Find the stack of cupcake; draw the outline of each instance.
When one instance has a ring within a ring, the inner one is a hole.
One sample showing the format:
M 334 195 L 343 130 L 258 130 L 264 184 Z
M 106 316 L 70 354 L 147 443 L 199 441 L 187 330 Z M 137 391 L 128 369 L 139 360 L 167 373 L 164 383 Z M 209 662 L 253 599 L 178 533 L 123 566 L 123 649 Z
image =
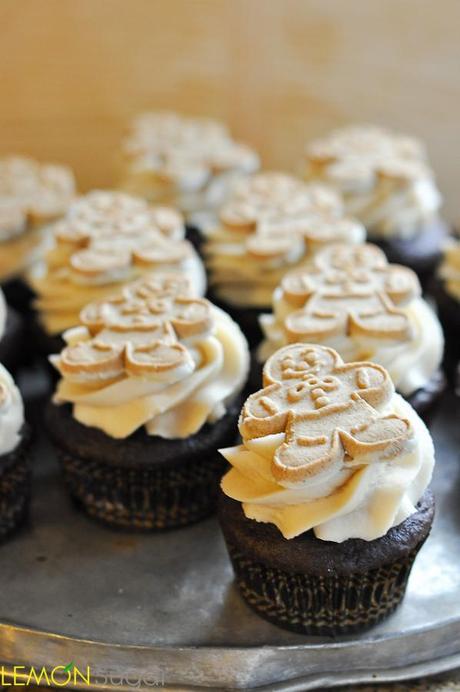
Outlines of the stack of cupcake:
M 264 618 L 301 633 L 337 635 L 368 627 L 390 614 L 402 600 L 413 561 L 429 534 L 435 503 L 428 488 L 434 464 L 434 448 L 426 424 L 446 383 L 440 367 L 445 339 L 436 315 L 420 294 L 439 256 L 447 228 L 439 215 L 441 200 L 423 148 L 416 140 L 371 127 L 346 129 L 308 147 L 303 180 L 283 173 L 256 173 L 259 159 L 251 149 L 235 143 L 220 123 L 157 112 L 137 118 L 124 145 L 126 167 L 123 187 L 142 196 L 115 191 L 94 191 L 70 203 L 74 188 L 56 182 L 56 194 L 46 197 L 45 186 L 23 206 L 0 205 L 0 241 L 26 231 L 33 215 L 59 198 L 61 218 L 53 224 L 51 245 L 26 272 L 34 294 L 37 323 L 35 348 L 48 355 L 59 378 L 45 416 L 70 494 L 89 516 L 112 527 L 146 531 L 182 527 L 210 515 L 218 503 L 221 524 L 242 597 Z M 0 368 L 0 537 L 18 525 L 27 507 L 27 441 L 20 397 L 8 373 Z M 447 308 L 457 304 L 458 248 L 450 249 L 441 271 L 444 295 L 439 301 L 444 323 L 456 324 Z M 202 260 L 185 236 L 186 225 L 199 210 L 215 218 L 206 229 L 204 253 L 210 290 Z M 6 306 L 0 295 L 0 360 L 7 362 L 16 342 Z M 243 401 L 248 378 L 252 394 Z

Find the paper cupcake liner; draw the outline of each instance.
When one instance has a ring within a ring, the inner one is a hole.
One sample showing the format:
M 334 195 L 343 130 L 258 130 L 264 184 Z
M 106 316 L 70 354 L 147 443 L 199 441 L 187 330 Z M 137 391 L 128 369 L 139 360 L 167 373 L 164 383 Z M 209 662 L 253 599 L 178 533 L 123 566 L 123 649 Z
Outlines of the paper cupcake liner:
M 3 463 L 0 469 L 0 541 L 4 540 L 16 529 L 21 525 L 27 514 L 30 494 L 30 474 L 28 457 L 30 436 L 28 431 L 23 433 L 23 438 L 18 447 L 7 455 L 1 457 Z
M 60 450 L 58 452 L 65 479 L 71 494 L 90 516 L 111 526 L 135 530 L 160 530 L 181 527 L 204 519 L 215 511 L 220 479 L 226 468 L 226 462 L 215 452 L 205 458 L 187 460 L 173 468 L 163 466 L 141 467 L 129 467 L 113 466 L 95 461 L 83 460 Z
M 308 635 L 336 636 L 363 630 L 381 621 L 394 611 L 403 598 L 411 569 L 416 556 L 424 541 L 421 541 L 405 558 L 359 574 L 324 576 L 293 574 L 255 562 L 229 542 L 227 545 L 240 592 L 249 606 L 265 619 L 281 627 Z

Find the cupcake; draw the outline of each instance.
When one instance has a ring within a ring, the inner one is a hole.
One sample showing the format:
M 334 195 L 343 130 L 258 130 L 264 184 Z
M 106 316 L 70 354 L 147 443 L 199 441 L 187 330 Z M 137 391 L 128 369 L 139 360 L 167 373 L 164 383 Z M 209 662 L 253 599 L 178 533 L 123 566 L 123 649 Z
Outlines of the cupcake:
M 29 435 L 24 422 L 24 412 L 21 396 L 9 372 L 0 363 L 0 540 L 3 540 L 19 527 L 27 514 L 29 499 L 29 470 L 28 457 Z
M 452 241 L 444 248 L 443 260 L 438 270 L 436 278 L 431 287 L 436 300 L 439 316 L 443 326 L 446 340 L 445 363 L 448 373 L 452 373 L 460 359 L 460 344 L 459 340 L 460 328 L 460 241 Z
M 224 463 L 216 449 L 235 440 L 236 423 L 241 405 L 241 391 L 246 382 L 249 356 L 246 340 L 238 327 L 225 313 L 202 298 L 194 297 L 193 284 L 184 274 L 152 274 L 123 289 L 121 293 L 88 305 L 81 313 L 79 326 L 65 333 L 66 347 L 51 359 L 61 376 L 47 414 L 47 426 L 57 449 L 70 493 L 91 517 L 116 527 L 145 530 L 173 528 L 189 524 L 207 516 L 214 510 Z
M 259 159 L 254 150 L 233 140 L 226 126 L 221 122 L 206 118 L 189 117 L 169 112 L 145 112 L 133 120 L 127 136 L 122 143 L 123 167 L 122 189 L 145 198 L 154 203 L 167 204 L 179 208 L 185 215 L 189 224 L 193 227 L 207 225 L 212 218 L 217 207 L 221 205 L 236 181 L 259 168 Z M 195 233 L 194 237 L 198 240 L 200 236 Z
M 390 261 L 407 265 L 416 271 L 423 286 L 427 283 L 440 257 L 441 244 L 448 233 L 448 227 L 439 214 L 442 200 L 439 192 L 422 143 L 416 139 L 371 126 L 354 126 L 331 132 L 329 136 L 312 142 L 306 149 L 304 174 L 307 181 L 318 181 L 329 184 L 343 195 L 346 211 L 360 220 L 366 227 L 369 239 L 383 249 Z
M 270 309 L 272 295 L 282 278 L 290 269 L 301 266 L 321 247 L 332 242 L 362 243 L 366 232 L 361 224 L 352 220 L 343 218 L 341 198 L 334 192 L 321 185 L 308 185 L 297 179 L 281 173 L 268 172 L 253 176 L 240 184 L 227 204 L 220 211 L 220 223 L 208 234 L 205 250 L 206 261 L 210 276 L 210 300 L 217 302 L 239 322 L 251 345 L 257 344 L 262 336 L 257 319 L 261 311 Z
M 118 192 L 104 191 L 93 191 L 79 199 L 69 207 L 67 215 L 53 226 L 54 244 L 41 264 L 29 276 L 29 282 L 36 294 L 35 307 L 38 313 L 37 342 L 41 351 L 49 354 L 62 348 L 61 333 L 79 323 L 79 313 L 87 303 L 109 296 L 121 286 L 154 271 L 178 271 L 191 278 L 196 295 L 203 295 L 206 289 L 206 279 L 202 263 L 191 244 L 184 240 L 184 225 L 182 216 L 174 210 L 166 207 L 150 207 L 144 200 Z
M 434 463 L 434 449 L 428 430 L 408 402 L 395 392 L 389 374 L 382 366 L 364 361 L 345 364 L 335 350 L 316 345 L 292 344 L 277 351 L 264 366 L 264 388 L 248 397 L 238 422 L 243 444 L 220 451 L 233 467 L 223 478 L 219 518 L 242 597 L 258 614 L 281 627 L 306 634 L 337 635 L 359 631 L 377 623 L 390 614 L 401 602 L 415 557 L 431 530 L 435 504 L 428 487 Z
M 42 164 L 28 158 L 16 157 L 7 157 L 0 160 L 0 282 L 7 294 L 9 302 L 22 309 L 30 296 L 25 287 L 18 278 L 40 255 L 44 241 L 44 228 L 47 223 L 63 214 L 75 194 L 75 182 L 72 172 L 67 167 L 51 164 Z
M 323 249 L 302 269 L 288 273 L 273 294 L 273 313 L 260 317 L 265 338 L 256 355 L 255 375 L 259 371 L 259 379 L 254 381 L 256 387 L 260 386 L 262 363 L 285 344 L 297 342 L 317 343 L 337 350 L 346 362 L 371 360 L 387 369 L 398 392 L 404 396 L 420 415 L 427 416 L 432 412 L 445 384 L 441 366 L 444 342 L 442 330 L 434 311 L 421 296 L 420 284 L 415 273 L 407 267 L 388 263 L 383 252 L 376 245 L 366 244 L 355 246 L 337 244 Z
M 23 341 L 24 333 L 24 327 L 23 320 L 18 313 L 7 305 L 1 289 L 0 290 L 0 361 L 9 371 L 14 371 L 19 364 L 23 361 L 24 354 L 24 345 Z

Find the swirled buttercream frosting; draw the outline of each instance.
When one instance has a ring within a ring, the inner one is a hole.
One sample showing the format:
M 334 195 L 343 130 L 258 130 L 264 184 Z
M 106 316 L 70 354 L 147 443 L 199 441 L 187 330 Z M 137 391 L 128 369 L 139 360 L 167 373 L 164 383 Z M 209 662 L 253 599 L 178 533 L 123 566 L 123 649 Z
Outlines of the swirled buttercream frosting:
M 119 285 L 130 282 L 147 273 L 174 270 L 182 272 L 191 279 L 196 295 L 204 294 L 206 287 L 206 278 L 201 261 L 190 243 L 184 239 L 184 225 L 182 215 L 170 208 L 157 206 L 152 208 L 144 200 L 118 192 L 104 191 L 94 191 L 77 200 L 68 210 L 67 215 L 53 226 L 54 243 L 41 266 L 36 267 L 28 279 L 37 295 L 36 306 L 42 324 L 48 333 L 57 334 L 77 324 L 80 311 L 88 303 L 113 293 Z
M 332 242 L 361 243 L 365 236 L 364 227 L 359 223 L 342 216 L 342 202 L 336 193 L 321 185 L 309 185 L 298 179 L 281 173 L 268 172 L 255 175 L 239 184 L 230 200 L 220 211 L 220 223 L 208 234 L 205 249 L 207 265 L 210 272 L 210 282 L 216 295 L 230 304 L 243 307 L 266 307 L 270 305 L 272 293 L 286 272 L 305 263 L 320 247 Z
M 407 238 L 417 234 L 425 224 L 437 216 L 442 201 L 422 143 L 414 138 L 393 133 L 385 129 L 373 126 L 353 126 L 334 131 L 328 137 L 311 142 L 306 149 L 304 176 L 306 180 L 322 182 L 341 192 L 347 212 L 360 220 L 366 227 L 371 237 L 390 237 L 394 236 Z
M 226 495 L 240 502 L 247 518 L 274 524 L 288 540 L 312 529 L 318 539 L 339 542 L 355 537 L 370 541 L 381 536 L 416 511 L 416 505 L 430 480 L 434 463 L 433 443 L 426 427 L 409 404 L 396 394 L 388 372 L 380 365 L 368 362 L 344 363 L 335 350 L 312 344 L 292 344 L 279 350 L 265 363 L 263 388 L 249 397 L 243 407 L 238 424 L 243 444 L 220 451 L 233 467 L 222 479 L 222 489 Z
M 75 194 L 75 182 L 72 172 L 66 167 L 60 165 L 42 164 L 31 159 L 13 156 L 0 159 L 0 281 L 21 271 L 35 259 L 40 251 L 43 240 L 42 228 L 45 223 L 58 217 L 64 213 Z
M 258 358 L 262 363 L 279 348 L 289 343 L 300 342 L 316 343 L 336 349 L 346 361 L 370 360 L 384 366 L 388 371 L 398 391 L 407 396 L 425 385 L 440 366 L 444 345 L 443 333 L 434 311 L 422 298 L 418 278 L 410 268 L 388 263 L 384 253 L 376 246 L 369 244 L 358 246 L 339 244 L 324 248 L 304 268 L 288 273 L 273 294 L 273 313 L 261 316 L 260 321 L 266 338 L 258 350 Z
M 14 450 L 18 445 L 21 440 L 20 432 L 24 422 L 24 412 L 22 399 L 18 389 L 8 371 L 0 363 L 0 457 Z
M 4 334 L 6 325 L 7 311 L 7 307 L 5 299 L 2 291 L 0 288 L 0 341 Z
M 124 168 L 123 189 L 147 198 L 153 202 L 178 206 L 186 215 L 213 209 L 222 203 L 235 181 L 244 176 L 257 170 L 259 166 L 259 159 L 254 150 L 243 144 L 234 141 L 225 125 L 218 121 L 206 118 L 188 117 L 172 112 L 146 112 L 135 118 L 122 145 Z
M 165 273 L 151 275 L 125 287 L 116 295 L 87 305 L 81 312 L 79 326 L 63 334 L 67 345 L 59 355 L 51 356 L 51 360 L 62 376 L 54 397 L 55 403 L 72 403 L 74 418 L 84 425 L 99 428 L 112 438 L 125 438 L 143 426 L 148 435 L 157 435 L 164 438 L 184 438 L 194 434 L 207 422 L 211 423 L 225 414 L 227 403 L 234 399 L 245 383 L 248 369 L 248 349 L 246 341 L 238 326 L 222 311 L 194 293 L 192 282 L 182 274 Z
M 458 301 L 460 301 L 460 241 L 452 241 L 445 247 L 443 260 L 439 269 L 439 276 L 442 280 L 446 291 L 451 296 Z

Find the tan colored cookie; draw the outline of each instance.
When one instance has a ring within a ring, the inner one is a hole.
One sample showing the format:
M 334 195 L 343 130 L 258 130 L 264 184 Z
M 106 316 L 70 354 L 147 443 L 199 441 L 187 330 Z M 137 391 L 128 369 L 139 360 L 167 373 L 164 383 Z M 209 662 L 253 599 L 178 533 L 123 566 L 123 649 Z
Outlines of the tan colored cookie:
M 380 416 L 379 411 L 390 399 L 395 389 L 386 370 L 381 366 L 371 363 L 345 363 L 333 349 L 306 344 L 294 344 L 278 350 L 264 365 L 264 388 L 248 398 L 241 413 L 239 428 L 244 440 L 285 432 L 285 441 L 275 452 L 272 469 L 275 479 L 283 483 L 297 483 L 337 465 L 353 466 L 370 463 L 375 459 L 390 458 L 399 452 L 412 434 L 409 422 L 394 416 Z
M 147 277 L 126 287 L 117 295 L 90 304 L 82 310 L 80 318 L 84 328 L 80 333 L 72 329 L 70 343 L 53 362 L 64 377 L 78 381 L 92 381 L 96 377 L 103 379 L 119 377 L 123 375 L 153 377 L 176 371 L 193 372 L 195 365 L 187 346 L 178 341 L 206 334 L 213 328 L 211 304 L 204 299 L 189 297 L 191 290 L 190 282 L 180 274 L 166 273 Z
M 71 170 L 64 166 L 49 164 L 43 164 L 26 157 L 11 156 L 0 159 L 0 240 L 8 231 L 12 231 L 8 237 L 13 237 L 24 231 L 29 224 L 38 224 L 52 219 L 64 213 L 75 196 L 75 181 Z
M 325 186 L 306 183 L 289 175 L 268 172 L 255 175 L 241 183 L 230 200 L 221 211 L 220 219 L 226 229 L 247 234 L 247 238 L 245 243 L 247 255 L 254 259 L 263 261 L 305 255 L 306 248 L 316 250 L 318 246 L 341 241 L 356 242 L 355 238 L 364 239 L 364 229 L 358 222 L 342 217 L 342 203 L 340 197 Z
M 234 141 L 226 127 L 220 122 L 205 118 L 188 117 L 169 112 L 147 112 L 134 119 L 127 135 L 122 144 L 124 154 L 133 165 L 135 173 L 144 170 L 156 176 L 159 182 L 179 184 L 185 183 L 190 190 L 207 184 L 211 176 L 228 171 L 245 171 L 250 172 L 258 168 L 259 160 L 254 151 L 245 145 Z
M 350 180 L 359 181 L 362 185 L 371 187 L 378 178 L 386 178 L 394 183 L 420 180 L 430 178 L 432 174 L 426 162 L 426 152 L 421 142 L 417 139 L 393 133 L 383 128 L 372 126 L 356 126 L 334 131 L 327 137 L 311 142 L 306 149 L 306 158 L 314 174 L 320 177 L 322 172 L 326 169 L 328 178 L 337 182 Z
M 54 234 L 57 244 L 65 246 L 69 257 L 68 262 L 72 274 L 77 281 L 96 283 L 106 283 L 129 274 L 132 267 L 139 265 L 144 268 L 182 263 L 192 252 L 191 245 L 183 239 L 184 233 L 184 222 L 182 216 L 174 210 L 164 207 L 151 207 L 143 200 L 120 192 L 94 191 L 79 199 L 70 207 L 66 216 L 54 226 Z
M 357 335 L 402 341 L 412 338 L 412 328 L 408 316 L 398 307 L 406 304 L 419 295 L 421 291 L 417 277 L 413 271 L 403 266 L 388 264 L 385 255 L 378 247 L 368 244 L 358 246 L 344 245 L 331 245 L 320 251 L 308 266 L 285 275 L 281 285 L 282 296 L 289 304 L 298 309 L 290 313 L 284 320 L 284 327 L 287 338 L 290 342 L 302 341 L 320 341 L 336 335 Z

